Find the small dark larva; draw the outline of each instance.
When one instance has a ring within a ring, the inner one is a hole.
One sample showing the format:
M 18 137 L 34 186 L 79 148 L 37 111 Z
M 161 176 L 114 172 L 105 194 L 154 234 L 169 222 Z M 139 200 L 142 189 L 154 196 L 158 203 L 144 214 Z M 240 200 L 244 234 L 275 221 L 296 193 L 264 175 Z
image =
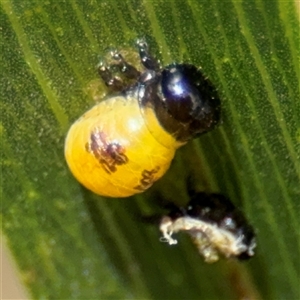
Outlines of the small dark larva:
M 200 253 L 204 258 L 206 262 L 211 263 L 219 260 L 219 251 L 226 257 L 235 257 L 239 259 L 247 259 L 254 255 L 254 249 L 257 245 L 253 228 L 247 222 L 242 212 L 235 207 L 231 201 L 222 195 L 218 194 L 207 194 L 202 192 L 191 195 L 191 199 L 186 208 L 175 208 L 166 216 L 161 219 L 160 226 L 160 230 L 163 235 L 162 240 L 172 245 L 177 244 L 177 240 L 172 238 L 173 233 L 185 231 L 191 236 Z
M 159 64 L 149 53 L 147 44 L 140 39 L 137 44 L 140 58 L 144 71 L 141 72 L 131 65 L 116 51 L 111 52 L 113 63 L 109 65 L 101 64 L 98 70 L 101 78 L 115 93 L 94 106 L 76 121 L 70 128 L 65 141 L 65 157 L 71 171 L 80 183 L 97 194 L 112 197 L 126 197 L 145 191 L 167 171 L 174 156 L 176 149 L 183 145 L 189 140 L 213 129 L 220 121 L 220 101 L 214 88 L 197 67 L 190 64 L 181 64 L 173 63 L 163 68 Z M 129 80 L 134 83 L 126 85 Z M 127 79 L 122 82 L 121 77 Z

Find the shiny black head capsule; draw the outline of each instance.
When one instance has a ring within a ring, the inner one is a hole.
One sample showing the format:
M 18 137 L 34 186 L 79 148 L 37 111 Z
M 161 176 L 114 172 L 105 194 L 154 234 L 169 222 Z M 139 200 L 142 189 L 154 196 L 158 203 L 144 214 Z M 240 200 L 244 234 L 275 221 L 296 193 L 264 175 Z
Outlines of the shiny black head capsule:
M 195 66 L 186 64 L 172 64 L 162 70 L 161 81 L 162 100 L 167 110 L 174 119 L 181 123 L 189 126 L 192 134 L 196 134 L 208 131 L 214 127 L 220 120 L 220 101 L 212 85 Z
M 151 71 L 150 80 L 143 81 L 145 91 L 143 95 L 142 103 L 147 105 L 152 104 L 157 117 L 161 125 L 179 141 L 186 141 L 211 130 L 220 122 L 220 99 L 215 89 L 209 80 L 205 78 L 201 71 L 193 65 L 187 64 L 171 64 L 161 70 L 155 72 Z

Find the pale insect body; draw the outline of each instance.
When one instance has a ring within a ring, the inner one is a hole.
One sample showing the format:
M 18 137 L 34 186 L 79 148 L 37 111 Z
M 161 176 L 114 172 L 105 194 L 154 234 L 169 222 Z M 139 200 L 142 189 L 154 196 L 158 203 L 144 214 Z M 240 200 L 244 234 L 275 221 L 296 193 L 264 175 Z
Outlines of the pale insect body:
M 206 262 L 212 263 L 219 259 L 219 253 L 221 253 L 226 257 L 236 257 L 240 259 L 246 259 L 253 256 L 256 245 L 256 241 L 253 228 L 249 225 L 241 211 L 236 208 L 227 198 L 222 195 L 217 194 L 195 193 L 186 208 L 175 208 L 169 214 L 161 219 L 160 226 L 160 230 L 163 236 L 161 240 L 166 242 L 171 245 L 177 244 L 177 240 L 172 237 L 174 233 L 183 232 L 187 232 L 192 238 L 200 253 L 204 258 Z

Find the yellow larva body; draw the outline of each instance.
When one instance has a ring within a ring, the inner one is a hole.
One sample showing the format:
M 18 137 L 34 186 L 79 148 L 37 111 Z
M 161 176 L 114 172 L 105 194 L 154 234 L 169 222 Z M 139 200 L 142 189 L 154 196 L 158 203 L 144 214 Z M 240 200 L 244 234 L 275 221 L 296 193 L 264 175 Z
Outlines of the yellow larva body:
M 146 108 L 142 113 L 137 99 L 133 97 L 124 97 L 120 95 L 101 102 L 93 107 L 72 125 L 68 133 L 65 144 L 65 157 L 71 171 L 78 181 L 90 190 L 99 195 L 113 197 L 127 197 L 142 192 L 148 188 L 167 171 L 174 156 L 176 148 L 183 144 L 178 142 L 160 126 L 152 110 Z

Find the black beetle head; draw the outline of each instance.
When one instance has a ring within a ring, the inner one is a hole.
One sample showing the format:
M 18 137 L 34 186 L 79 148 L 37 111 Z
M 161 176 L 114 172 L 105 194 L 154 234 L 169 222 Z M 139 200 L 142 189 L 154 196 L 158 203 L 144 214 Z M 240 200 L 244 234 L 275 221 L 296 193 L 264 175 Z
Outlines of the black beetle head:
M 186 64 L 171 64 L 162 70 L 160 85 L 162 102 L 169 115 L 173 118 L 188 130 L 188 139 L 211 130 L 220 122 L 220 101 L 216 91 L 213 86 L 207 78 L 205 78 L 199 69 L 192 65 Z

